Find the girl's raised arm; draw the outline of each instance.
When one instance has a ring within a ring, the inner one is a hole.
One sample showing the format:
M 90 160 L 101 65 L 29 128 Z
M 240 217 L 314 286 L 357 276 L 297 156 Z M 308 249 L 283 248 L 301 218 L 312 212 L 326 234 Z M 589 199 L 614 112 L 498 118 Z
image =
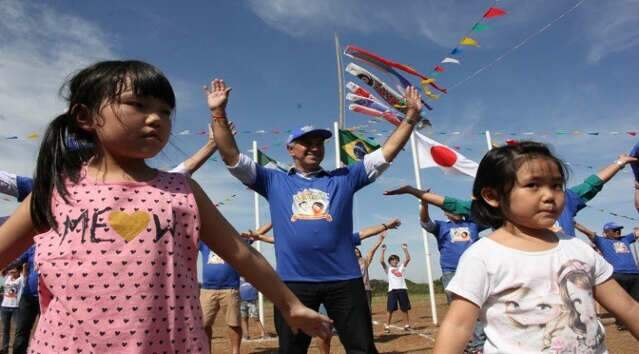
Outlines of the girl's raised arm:
M 622 321 L 635 338 L 639 340 L 639 303 L 632 298 L 614 279 L 611 278 L 606 281 L 594 287 L 594 296 L 598 303 L 599 303 L 616 317 Z
M 284 317 L 291 328 L 300 329 L 311 336 L 319 336 L 323 338 L 329 338 L 331 334 L 329 327 L 331 320 L 304 306 L 299 300 L 286 286 L 280 279 L 265 258 L 253 248 L 246 245 L 232 225 L 226 220 L 195 181 L 189 180 L 192 189 L 196 200 L 200 215 L 200 233 L 201 239 L 206 245 L 227 262 L 243 277 L 252 284 L 275 304 Z
M 7 219 L 5 223 L 0 226 L 0 269 L 2 269 L 28 249 L 33 242 L 33 237 L 38 233 L 32 221 L 30 208 L 31 200 L 30 194 L 20 205 L 16 211 Z

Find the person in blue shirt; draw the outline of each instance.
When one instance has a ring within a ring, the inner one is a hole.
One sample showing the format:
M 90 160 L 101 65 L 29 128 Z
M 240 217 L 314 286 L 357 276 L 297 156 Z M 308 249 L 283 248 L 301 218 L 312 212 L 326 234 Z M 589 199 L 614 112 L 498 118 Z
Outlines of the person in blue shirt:
M 575 228 L 587 236 L 600 251 L 605 260 L 613 266 L 613 273 L 612 277 L 620 284 L 623 289 L 637 301 L 639 301 L 639 268 L 635 260 L 631 250 L 639 235 L 639 228 L 635 228 L 632 233 L 622 235 L 623 226 L 613 222 L 609 222 L 603 225 L 603 235 L 599 235 L 579 223 L 575 223 Z M 621 324 L 617 324 L 622 328 Z
M 552 231 L 557 232 L 562 232 L 569 236 L 575 236 L 574 218 L 580 210 L 586 207 L 586 203 L 596 196 L 602 189 L 602 187 L 630 162 L 633 166 L 637 164 L 637 158 L 622 153 L 613 163 L 603 168 L 596 174 L 589 176 L 582 183 L 565 190 L 564 208 Z M 470 217 L 471 200 L 464 200 L 455 198 L 448 196 L 440 196 L 434 193 L 422 192 L 418 198 L 429 201 L 428 203 L 439 207 L 446 212 L 459 215 L 465 217 Z
M 260 315 L 257 302 L 258 298 L 258 292 L 256 288 L 252 286 L 249 282 L 245 281 L 243 277 L 240 277 L 240 285 L 239 289 L 240 295 L 240 310 L 243 339 L 247 340 L 250 339 L 249 332 L 249 319 L 253 319 L 255 322 L 260 333 L 260 338 L 264 339 L 267 338 L 264 328 L 260 320 Z
M 381 148 L 367 154 L 359 161 L 347 167 L 329 171 L 320 167 L 324 157 L 324 141 L 333 135 L 330 131 L 306 126 L 292 131 L 288 138 L 286 148 L 293 161 L 293 167 L 287 172 L 270 169 L 259 165 L 246 155 L 241 154 L 228 127 L 225 110 L 230 90 L 223 81 L 215 79 L 206 90 L 208 104 L 213 116 L 215 137 L 220 153 L 230 172 L 244 184 L 266 198 L 269 202 L 272 223 L 277 239 L 275 250 L 278 274 L 291 290 L 307 307 L 318 310 L 320 303 L 324 304 L 346 351 L 352 353 L 377 353 L 374 343 L 370 311 L 367 304 L 360 269 L 353 250 L 352 234 L 353 230 L 353 198 L 355 193 L 374 181 L 385 170 L 405 145 L 420 119 L 419 114 L 422 108 L 420 93 L 410 86 L 405 93 L 407 110 L 406 117 L 390 136 Z M 306 353 L 312 339 L 301 332 L 296 334 L 286 324 L 281 313 L 276 308 L 275 315 L 276 328 L 279 336 L 279 352 L 289 354 Z

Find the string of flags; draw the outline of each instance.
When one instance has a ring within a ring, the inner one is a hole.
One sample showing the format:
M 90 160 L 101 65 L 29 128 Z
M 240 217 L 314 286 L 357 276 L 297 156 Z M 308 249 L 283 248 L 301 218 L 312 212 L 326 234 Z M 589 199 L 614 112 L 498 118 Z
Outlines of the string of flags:
M 599 212 L 607 214 L 611 216 L 622 218 L 628 220 L 635 221 L 639 221 L 639 219 L 637 218 L 624 215 L 601 208 L 588 205 L 586 206 L 589 208 L 595 210 Z
M 215 207 L 219 207 L 230 204 L 234 199 L 238 197 L 238 194 L 233 194 L 229 196 L 224 198 L 222 201 L 215 203 Z

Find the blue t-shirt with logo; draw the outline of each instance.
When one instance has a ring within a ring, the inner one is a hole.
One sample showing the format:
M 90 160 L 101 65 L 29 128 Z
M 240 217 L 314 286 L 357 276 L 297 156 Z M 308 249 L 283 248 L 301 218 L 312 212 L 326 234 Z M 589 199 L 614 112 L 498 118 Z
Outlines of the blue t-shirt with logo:
M 202 256 L 202 262 L 203 266 L 202 271 L 202 287 L 205 289 L 237 289 L 239 286 L 239 275 L 233 268 L 201 241 L 199 243 L 199 250 Z
M 597 235 L 594 239 L 594 243 L 601 251 L 604 258 L 607 261 L 613 266 L 615 273 L 639 274 L 639 269 L 634 259 L 631 249 L 631 244 L 637 240 L 633 233 L 621 237 L 617 239 L 608 238 Z
M 576 193 L 570 189 L 565 190 L 565 204 L 561 214 L 556 222 L 562 230 L 564 234 L 571 236 L 575 236 L 575 232 L 574 219 L 578 212 L 586 206 L 586 202 Z
M 253 301 L 257 300 L 258 294 L 257 289 L 250 284 L 251 283 L 244 281 L 246 280 L 241 279 L 239 288 L 240 298 L 241 301 Z
M 361 161 L 350 166 L 330 171 L 322 171 L 308 178 L 301 177 L 292 170 L 286 173 L 256 165 L 256 182 L 251 188 L 266 198 L 269 202 L 273 231 L 276 236 L 275 249 L 278 275 L 285 281 L 320 282 L 356 279 L 362 277 L 354 251 L 352 210 L 354 193 L 371 182 Z
M 463 221 L 457 222 L 436 220 L 434 223 L 434 229 L 428 230 L 435 235 L 437 241 L 440 254 L 440 264 L 443 272 L 452 272 L 456 271 L 461 255 L 475 242 L 479 239 L 479 233 L 487 228 L 470 221 Z

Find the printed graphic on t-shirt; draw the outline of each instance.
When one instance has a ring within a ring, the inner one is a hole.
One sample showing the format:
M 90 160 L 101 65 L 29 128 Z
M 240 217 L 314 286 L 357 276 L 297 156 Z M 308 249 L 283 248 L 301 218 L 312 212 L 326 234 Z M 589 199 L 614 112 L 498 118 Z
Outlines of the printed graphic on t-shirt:
M 328 214 L 329 200 L 328 194 L 320 190 L 308 188 L 310 189 L 305 189 L 297 193 L 293 196 L 292 209 L 293 214 L 291 218 L 292 223 L 298 220 L 315 220 L 324 219 L 329 222 L 332 221 L 332 216 Z
M 451 228 L 450 230 L 451 240 L 453 243 L 458 242 L 466 242 L 470 241 L 470 231 L 468 227 L 460 227 L 456 228 Z
M 224 264 L 224 260 L 216 254 L 214 252 L 210 251 L 208 257 L 207 264 Z
M 391 272 L 394 276 L 398 277 L 402 277 L 403 275 L 401 271 L 400 272 L 399 268 L 391 268 Z
M 614 242 L 613 246 L 616 253 L 630 253 L 630 251 L 625 243 L 621 242 Z
M 8 299 L 14 299 L 17 297 L 19 289 L 20 284 L 17 282 L 10 284 L 5 284 L 3 296 Z
M 595 353 L 604 341 L 604 333 L 597 319 L 592 292 L 594 285 L 594 278 L 592 267 L 578 260 L 570 260 L 563 264 L 556 275 L 550 277 L 546 287 L 538 287 L 534 288 L 522 287 L 511 288 L 489 297 L 486 303 L 488 321 L 493 321 L 495 329 L 503 336 L 510 337 L 509 343 L 521 343 L 529 348 L 534 346 L 539 352 L 550 353 Z

